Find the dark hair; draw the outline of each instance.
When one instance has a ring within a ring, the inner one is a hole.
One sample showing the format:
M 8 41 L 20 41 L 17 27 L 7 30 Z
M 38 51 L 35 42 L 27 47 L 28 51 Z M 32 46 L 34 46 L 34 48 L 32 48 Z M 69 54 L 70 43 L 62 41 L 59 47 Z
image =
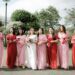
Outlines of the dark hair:
M 44 29 L 42 28 L 38 28 L 42 30 L 42 34 L 44 34 Z M 39 33 L 37 35 L 39 38 Z
M 66 29 L 64 25 L 61 25 L 62 29 L 63 27 L 63 32 L 66 33 Z M 62 31 L 60 29 L 59 27 L 59 31 Z
M 19 34 L 19 30 L 21 29 L 22 30 L 22 34 L 20 35 L 24 35 L 24 31 L 22 27 L 19 27 L 18 30 L 18 36 Z
M 16 34 L 16 30 L 13 26 L 12 28 L 13 32 L 13 36 L 14 35 Z

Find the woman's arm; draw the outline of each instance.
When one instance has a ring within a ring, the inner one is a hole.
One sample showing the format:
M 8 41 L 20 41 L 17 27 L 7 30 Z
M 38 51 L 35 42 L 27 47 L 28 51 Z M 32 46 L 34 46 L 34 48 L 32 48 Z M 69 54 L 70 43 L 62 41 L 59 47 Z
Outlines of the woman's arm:
M 48 42 L 46 41 L 48 41 L 46 36 L 44 36 L 42 40 L 38 42 L 38 46 L 39 45 L 46 43 Z

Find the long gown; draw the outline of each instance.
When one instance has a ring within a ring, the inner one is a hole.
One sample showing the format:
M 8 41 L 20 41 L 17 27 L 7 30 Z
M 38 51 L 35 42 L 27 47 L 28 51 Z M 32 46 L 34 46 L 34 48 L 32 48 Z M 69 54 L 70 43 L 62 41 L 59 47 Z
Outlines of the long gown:
M 37 49 L 37 53 L 38 63 L 38 69 L 45 69 L 47 65 L 47 63 L 46 50 L 47 50 L 46 43 L 42 43 L 44 44 L 38 45 Z M 38 41 L 41 42 L 47 42 L 47 38 L 46 35 L 42 35 L 44 34 L 40 35 L 39 34 Z
M 16 40 L 16 36 L 14 35 L 10 35 L 9 33 L 6 37 L 7 41 L 7 64 L 8 68 L 12 69 L 13 68 L 14 68 L 16 62 L 17 50 L 16 42 L 13 41 Z M 11 43 L 9 42 L 12 41 Z
M 59 41 L 58 47 L 58 51 L 59 63 L 61 67 L 62 68 L 67 69 L 68 68 L 68 64 L 69 54 L 69 49 L 68 40 L 67 42 L 68 37 L 67 33 L 65 33 L 59 32 L 58 34 L 58 38 L 60 42 Z
M 2 33 L 0 31 L 0 68 L 2 64 L 3 54 L 4 47 L 3 44 L 3 39 L 4 37 Z
M 17 38 L 17 61 L 16 65 L 19 66 L 25 65 L 25 56 L 26 44 L 25 46 L 26 40 L 26 36 L 24 35 L 18 35 Z
M 57 68 L 57 43 L 53 43 L 51 44 L 50 42 L 57 39 L 56 35 L 53 39 L 52 36 L 48 34 L 47 37 L 48 40 L 47 45 L 47 51 L 48 63 L 50 68 L 55 69 Z
M 25 61 L 27 67 L 29 68 L 36 69 L 37 69 L 37 62 L 36 58 L 37 60 L 36 48 L 36 44 L 34 43 L 37 39 L 37 36 L 35 35 L 31 35 L 29 36 L 28 36 L 27 40 L 31 39 L 33 41 L 31 42 L 29 41 L 26 46 L 25 55 L 26 59 L 26 63 Z
M 74 68 L 75 66 L 75 35 L 73 35 L 71 40 L 72 46 L 72 62 Z

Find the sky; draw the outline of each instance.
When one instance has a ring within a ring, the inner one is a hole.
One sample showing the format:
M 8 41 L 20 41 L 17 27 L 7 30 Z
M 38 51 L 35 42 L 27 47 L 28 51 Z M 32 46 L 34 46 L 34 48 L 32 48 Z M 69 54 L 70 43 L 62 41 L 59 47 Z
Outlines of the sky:
M 75 8 L 75 0 L 10 0 L 10 2 L 8 4 L 8 17 L 11 17 L 11 14 L 17 9 L 23 9 L 28 11 L 32 13 L 36 13 L 34 12 L 39 11 L 44 8 L 44 9 L 48 7 L 48 6 L 52 6 L 56 8 L 59 12 L 59 13 L 62 18 L 60 22 L 60 23 L 64 24 L 65 21 L 64 18 L 67 14 L 65 10 L 64 11 L 65 8 L 70 9 L 71 8 Z M 0 0 L 0 16 L 4 17 L 5 13 L 5 11 L 4 2 L 2 0 Z

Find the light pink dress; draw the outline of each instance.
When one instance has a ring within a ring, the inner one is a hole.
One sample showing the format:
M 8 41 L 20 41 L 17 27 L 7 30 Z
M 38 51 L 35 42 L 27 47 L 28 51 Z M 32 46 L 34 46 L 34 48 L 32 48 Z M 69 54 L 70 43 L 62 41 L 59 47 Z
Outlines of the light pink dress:
M 4 37 L 2 33 L 0 31 L 0 68 L 2 64 L 3 54 L 4 47 L 3 44 L 3 37 Z
M 26 40 L 26 36 L 24 35 L 21 35 L 17 36 L 17 61 L 16 65 L 19 66 L 25 65 L 25 55 L 26 43 L 25 45 Z
M 45 69 L 47 64 L 46 51 L 47 53 L 46 49 L 47 51 L 46 47 L 46 43 L 42 43 L 44 44 L 38 45 L 37 50 L 38 55 L 37 53 L 38 57 L 38 69 Z M 41 41 L 46 42 L 47 40 L 47 39 L 46 35 L 39 35 L 38 40 L 39 41 Z
M 69 52 L 68 39 L 67 41 L 68 37 L 67 32 L 66 34 L 61 32 L 59 32 L 58 35 L 59 42 L 58 47 L 58 51 L 59 63 L 62 69 L 63 67 L 64 69 L 68 68 L 68 62 Z

